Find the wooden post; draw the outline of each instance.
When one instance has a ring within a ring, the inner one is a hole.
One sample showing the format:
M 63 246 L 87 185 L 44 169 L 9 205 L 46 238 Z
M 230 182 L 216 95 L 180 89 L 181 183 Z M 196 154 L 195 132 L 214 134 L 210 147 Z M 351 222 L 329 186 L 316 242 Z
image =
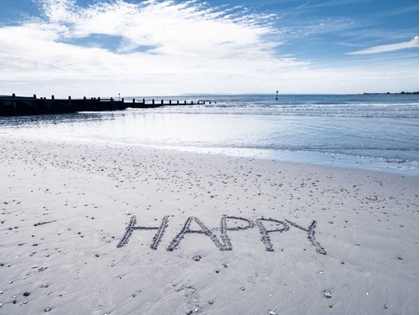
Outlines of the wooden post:
M 51 97 L 52 102 L 51 109 L 52 114 L 55 114 L 55 98 L 53 94 Z
M 13 109 L 13 113 L 16 117 L 17 114 L 17 111 L 15 97 L 16 97 L 14 92 L 12 95 L 13 102 L 12 100 Z
M 36 98 L 36 94 L 33 94 L 33 105 L 34 103 L 33 110 L 33 114 L 36 115 L 37 113 L 37 109 Z
M 70 113 L 72 111 L 71 108 L 72 107 L 71 102 L 71 96 L 69 96 L 68 99 L 68 113 Z
M 45 111 L 47 107 L 47 101 L 46 97 L 43 97 L 42 100 L 42 105 L 41 105 L 44 109 Z
M 145 105 L 145 99 L 143 99 L 143 105 Z
M 191 105 L 193 105 L 193 101 L 191 101 Z
M 171 105 L 171 100 L 169 100 L 169 105 Z
M 135 99 L 133 97 L 132 102 L 134 105 L 135 103 Z
M 165 104 L 164 103 L 163 99 L 162 101 L 161 99 L 161 105 Z
M 156 104 L 155 103 L 154 99 L 152 99 L 152 105 Z
M 186 105 L 186 100 L 184 100 L 184 105 Z
M 86 98 L 84 95 L 83 100 L 83 110 L 86 110 Z
M 179 100 L 177 100 L 177 105 L 179 105 Z

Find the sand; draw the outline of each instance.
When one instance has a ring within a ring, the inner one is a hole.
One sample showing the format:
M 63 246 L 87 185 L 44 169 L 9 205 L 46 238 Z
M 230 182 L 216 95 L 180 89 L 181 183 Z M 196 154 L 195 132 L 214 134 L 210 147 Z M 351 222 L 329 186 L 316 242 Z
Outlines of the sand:
M 419 314 L 418 177 L 235 157 L 189 153 L 135 146 L 101 143 L 48 140 L 2 134 L 0 138 L 1 163 L 0 230 L 0 314 L 338 314 Z

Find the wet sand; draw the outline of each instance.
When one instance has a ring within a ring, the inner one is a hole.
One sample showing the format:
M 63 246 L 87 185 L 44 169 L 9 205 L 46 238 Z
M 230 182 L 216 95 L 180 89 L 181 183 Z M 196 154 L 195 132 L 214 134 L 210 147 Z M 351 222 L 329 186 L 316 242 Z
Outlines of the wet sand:
M 418 177 L 244 158 L 189 153 L 115 144 L 45 140 L 0 134 L 1 163 L 0 234 L 0 314 L 302 314 L 415 314 L 419 313 Z

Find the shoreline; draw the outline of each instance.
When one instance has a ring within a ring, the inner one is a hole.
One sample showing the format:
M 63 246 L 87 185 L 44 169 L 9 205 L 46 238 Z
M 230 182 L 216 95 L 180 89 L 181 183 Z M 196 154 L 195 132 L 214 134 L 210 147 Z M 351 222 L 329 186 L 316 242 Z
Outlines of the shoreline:
M 40 138 L 37 136 L 27 134 L 21 135 L 14 135 L 0 132 L 0 136 L 6 136 L 45 142 L 60 142 L 65 141 L 76 144 L 79 143 L 89 143 L 93 145 L 98 144 L 123 147 L 126 146 L 178 152 L 182 153 L 203 155 L 220 156 L 267 161 L 284 163 L 294 165 L 306 165 L 316 167 L 322 167 L 354 171 L 381 173 L 400 176 L 419 177 L 419 172 L 411 170 L 391 168 L 383 166 L 377 165 L 378 160 L 384 164 L 388 163 L 385 158 L 381 158 L 354 156 L 337 153 L 310 151 L 297 151 L 268 149 L 250 148 L 207 147 L 158 145 L 139 143 L 125 142 L 88 138 L 74 138 L 66 137 L 56 138 L 50 137 Z M 370 166 L 368 162 L 363 164 L 359 160 L 370 160 L 375 159 L 374 167 Z
M 375 164 L 374 168 L 361 164 L 356 158 L 370 160 L 374 159 L 383 161 L 383 163 L 387 163 L 385 158 L 378 158 L 354 156 L 336 153 L 330 153 L 307 151 L 296 151 L 284 150 L 262 149 L 236 148 L 198 147 L 165 146 L 137 144 L 132 144 L 133 145 L 154 148 L 160 150 L 175 150 L 181 152 L 196 154 L 212 155 L 214 156 L 221 155 L 247 159 L 251 158 L 274 162 L 274 161 L 294 165 L 322 166 L 322 167 L 347 170 L 352 171 L 356 171 L 391 174 L 395 175 L 413 177 L 418 177 L 420 173 L 406 170 L 386 168 L 382 168 Z M 309 163 L 309 156 L 317 157 L 317 160 L 312 159 Z M 348 162 L 336 162 L 337 159 L 341 160 L 345 159 Z M 123 146 L 130 144 L 118 143 Z M 94 142 L 96 140 L 90 140 Z
M 6 270 L 0 277 L 0 310 L 12 314 L 39 314 L 49 308 L 58 314 L 186 314 L 189 310 L 198 314 L 266 314 L 270 311 L 280 314 L 312 313 L 381 314 L 386 310 L 396 313 L 418 313 L 418 177 L 404 176 L 388 173 L 227 156 L 189 153 L 136 146 L 76 141 L 36 140 L 32 138 L 0 134 L 2 189 L 0 234 L 2 239 L 0 261 Z M 154 227 L 156 230 L 134 229 L 125 245 L 117 248 L 133 215 L 138 227 Z M 231 245 L 231 250 L 222 250 L 217 244 Z M 204 232 L 179 234 L 189 229 Z M 327 255 L 318 252 L 317 242 Z M 312 240 L 308 238 L 310 231 L 314 231 Z M 255 226 L 244 230 L 252 222 Z M 317 225 L 310 229 L 313 220 Z
M 190 114 L 174 113 L 168 108 L 161 111 L 141 111 L 98 113 L 91 112 L 87 114 L 58 116 L 50 118 L 46 116 L 37 118 L 16 119 L 10 121 L 2 120 L 2 130 L 13 135 L 39 135 L 43 137 L 80 139 L 89 137 L 92 141 L 121 142 L 158 147 L 163 146 L 183 151 L 212 152 L 232 155 L 272 159 L 289 162 L 307 163 L 337 167 L 344 167 L 391 172 L 399 174 L 413 174 L 418 176 L 418 138 L 415 133 L 411 138 L 407 135 L 418 131 L 418 119 L 410 118 L 385 118 L 381 117 L 367 118 L 332 117 L 265 115 L 258 113 L 252 115 L 222 114 L 207 115 L 207 108 L 203 108 L 203 113 Z M 413 112 L 413 109 L 406 109 L 404 113 Z M 392 137 L 392 133 L 396 134 L 397 139 Z

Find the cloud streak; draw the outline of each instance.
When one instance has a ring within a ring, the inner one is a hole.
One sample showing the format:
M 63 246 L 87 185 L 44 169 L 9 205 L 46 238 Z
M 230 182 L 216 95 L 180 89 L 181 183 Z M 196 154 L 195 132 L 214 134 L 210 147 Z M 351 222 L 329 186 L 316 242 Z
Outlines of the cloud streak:
M 35 31 L 37 39 L 56 44 L 58 40 L 70 43 L 72 39 L 87 38 L 92 35 L 97 34 L 121 37 L 120 45 L 114 54 L 131 52 L 135 53 L 136 49 L 146 46 L 155 48 L 149 52 L 158 55 L 168 55 L 191 58 L 202 56 L 209 57 L 214 60 L 233 57 L 266 59 L 274 56 L 270 49 L 281 43 L 275 40 L 278 31 L 269 24 L 274 15 L 246 14 L 235 8 L 227 9 L 208 8 L 204 4 L 194 1 L 179 3 L 172 1 L 148 1 L 137 4 L 127 3 L 121 0 L 110 3 L 98 3 L 87 8 L 77 7 L 74 1 L 66 0 L 40 0 L 46 20 L 40 21 L 31 21 L 20 26 L 4 29 L 10 34 L 17 35 L 19 41 L 25 42 L 31 38 L 24 36 Z
M 135 4 L 118 0 L 111 2 L 98 2 L 87 7 L 79 7 L 74 0 L 36 0 L 43 12 L 42 17 L 34 18 L 19 25 L 0 28 L 0 81 L 34 80 L 38 81 L 63 80 L 122 80 L 149 83 L 160 75 L 162 87 L 166 84 L 175 85 L 173 81 L 195 82 L 199 81 L 211 83 L 217 81 L 248 77 L 260 78 L 274 69 L 280 71 L 308 64 L 290 57 L 277 58 L 274 49 L 281 44 L 281 34 L 271 23 L 277 16 L 270 14 L 251 14 L 241 7 L 210 7 L 203 2 L 195 1 L 178 2 L 150 0 Z M 114 50 L 108 41 L 112 40 L 118 42 Z
M 347 55 L 364 55 L 382 53 L 401 50 L 404 49 L 414 48 L 418 48 L 419 46 L 419 37 L 415 36 L 412 40 L 405 42 L 398 43 L 385 45 L 376 46 L 366 49 L 353 52 L 347 53 Z

